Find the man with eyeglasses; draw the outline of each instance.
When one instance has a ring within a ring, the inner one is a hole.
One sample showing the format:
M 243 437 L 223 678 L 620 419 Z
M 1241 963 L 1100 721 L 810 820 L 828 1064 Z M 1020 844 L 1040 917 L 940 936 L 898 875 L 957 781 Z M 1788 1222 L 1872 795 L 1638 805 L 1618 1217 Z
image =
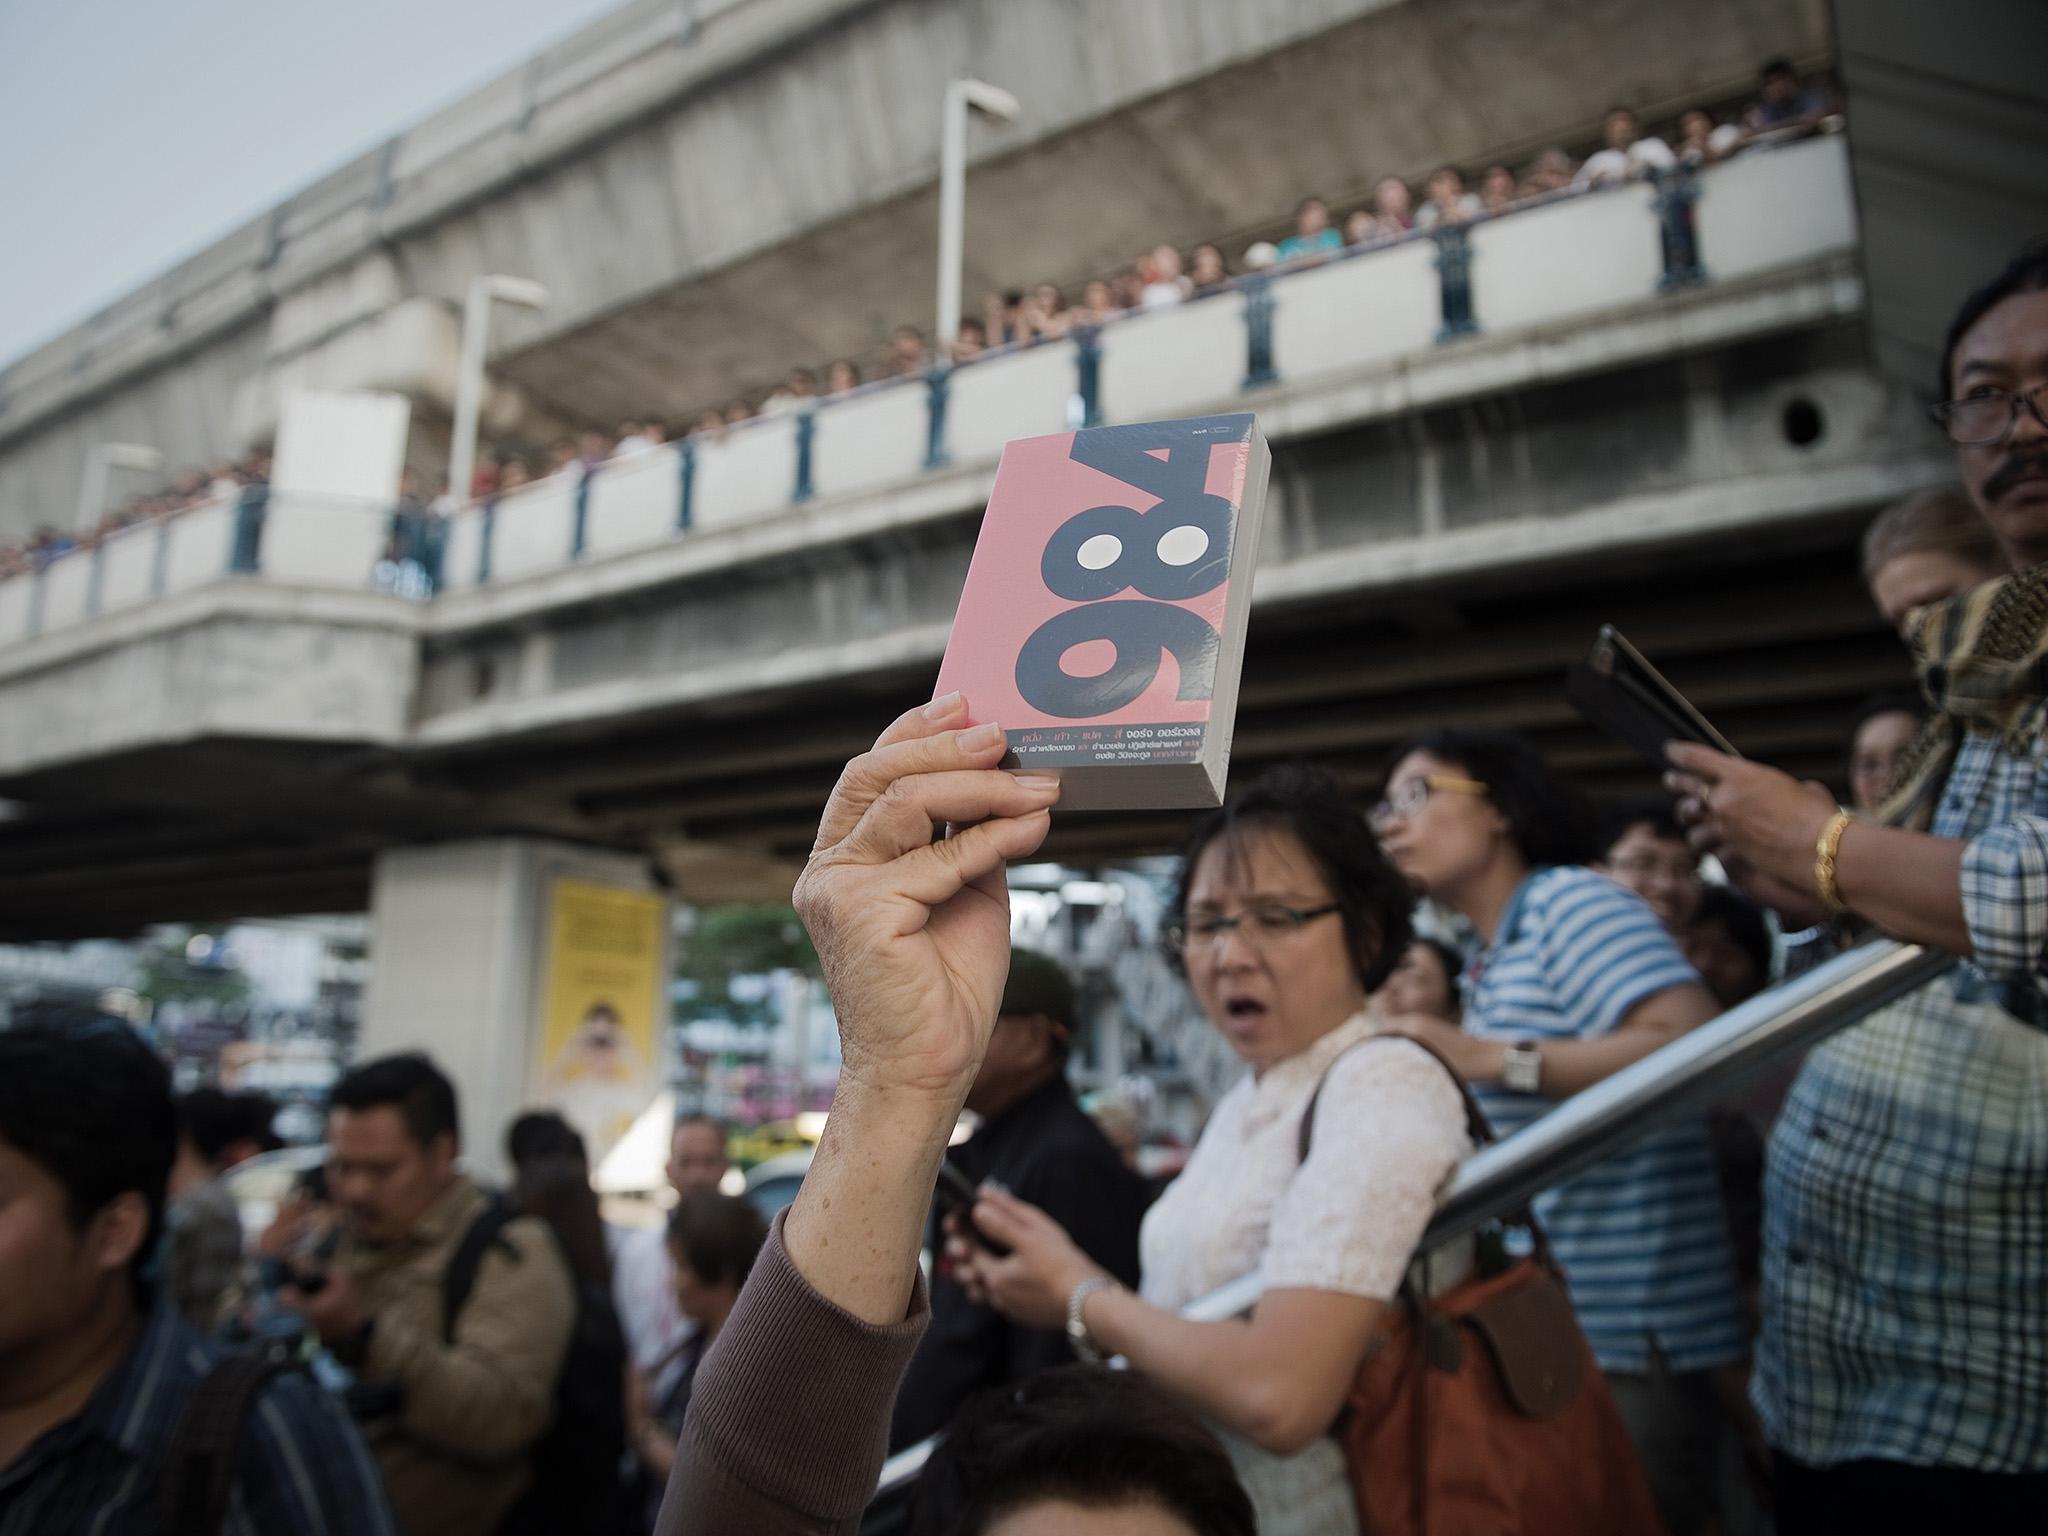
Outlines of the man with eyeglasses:
M 1956 447 L 1960 477 L 2017 574 L 1907 614 L 1904 626 L 1935 714 L 1908 748 L 1890 795 L 1874 817 L 1852 817 L 1823 788 L 1694 746 L 1673 746 L 1671 780 L 1699 847 L 1716 850 L 1733 875 L 1796 927 L 1835 913 L 1955 954 L 1966 963 L 1813 1050 L 1772 1135 L 1767 1172 L 1763 1316 L 1754 1394 L 1779 1463 L 1777 1515 L 1781 1532 L 1926 1528 L 1959 1521 L 1973 1530 L 2038 1528 L 2048 1504 L 2048 837 L 2048 290 L 2048 243 L 2031 248 L 1965 301 L 1946 337 L 1936 417 Z

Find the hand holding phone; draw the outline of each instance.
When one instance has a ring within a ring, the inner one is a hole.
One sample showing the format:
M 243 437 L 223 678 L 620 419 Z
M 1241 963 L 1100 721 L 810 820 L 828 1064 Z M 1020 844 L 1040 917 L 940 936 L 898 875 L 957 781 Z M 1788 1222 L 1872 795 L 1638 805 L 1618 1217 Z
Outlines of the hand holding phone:
M 987 1237 L 973 1223 L 972 1210 L 978 1196 L 975 1184 L 952 1161 L 941 1159 L 935 1193 L 942 1216 L 957 1216 L 960 1233 L 977 1246 L 998 1257 L 1008 1257 L 1012 1249 Z

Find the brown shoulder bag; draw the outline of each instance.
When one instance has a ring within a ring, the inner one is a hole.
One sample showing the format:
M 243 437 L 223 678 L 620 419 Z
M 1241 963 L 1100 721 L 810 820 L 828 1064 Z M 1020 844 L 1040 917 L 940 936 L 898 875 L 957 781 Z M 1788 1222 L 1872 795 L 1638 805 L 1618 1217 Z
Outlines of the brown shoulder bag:
M 1662 1536 L 1663 1528 L 1631 1439 L 1579 1326 L 1561 1274 L 1534 1215 L 1526 1206 L 1503 1219 L 1530 1234 L 1533 1252 L 1519 1257 L 1500 1252 L 1440 1297 L 1426 1296 L 1409 1274 L 1368 1349 L 1336 1429 L 1366 1536 Z M 1496 1140 L 1470 1088 L 1441 1055 L 1424 1045 L 1452 1077 L 1463 1099 L 1475 1148 Z M 1300 1122 L 1299 1155 L 1308 1157 L 1320 1084 Z

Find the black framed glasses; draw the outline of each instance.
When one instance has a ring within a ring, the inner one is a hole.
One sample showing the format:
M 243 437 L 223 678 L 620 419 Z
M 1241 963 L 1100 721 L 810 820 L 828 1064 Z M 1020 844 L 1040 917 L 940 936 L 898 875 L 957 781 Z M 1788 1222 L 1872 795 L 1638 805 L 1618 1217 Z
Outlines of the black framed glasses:
M 2016 426 L 2022 407 L 2029 411 L 2040 425 L 2048 429 L 2048 408 L 2043 399 L 2048 382 L 2024 391 L 1986 389 L 1966 397 L 1937 403 L 1929 408 L 1933 418 L 1940 423 L 1951 441 L 1961 446 L 1981 446 L 2006 441 Z
M 1252 907 L 1234 917 L 1211 914 L 1199 914 L 1168 924 L 1165 931 L 1169 943 L 1183 953 L 1207 945 L 1220 944 L 1229 933 L 1239 932 L 1254 943 L 1285 938 L 1312 921 L 1341 910 L 1336 902 L 1311 909 L 1300 909 L 1273 904 Z

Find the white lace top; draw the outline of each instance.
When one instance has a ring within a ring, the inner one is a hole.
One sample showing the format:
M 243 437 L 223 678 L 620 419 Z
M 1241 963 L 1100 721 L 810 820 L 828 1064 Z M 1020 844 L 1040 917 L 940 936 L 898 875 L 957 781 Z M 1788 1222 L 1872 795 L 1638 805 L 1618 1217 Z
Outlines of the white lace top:
M 1394 1296 L 1444 1185 L 1471 1148 L 1462 1099 L 1442 1066 L 1419 1047 L 1400 1039 L 1373 1040 L 1373 1023 L 1362 1013 L 1255 1078 L 1248 1074 L 1221 1098 L 1183 1172 L 1152 1207 L 1141 1228 L 1142 1296 L 1157 1306 L 1177 1309 L 1257 1267 L 1268 1288 L 1318 1289 L 1384 1300 Z M 1298 1160 L 1300 1119 L 1322 1082 L 1308 1160 Z
M 1372 1040 L 1374 1024 L 1362 1013 L 1256 1078 L 1246 1075 L 1220 1100 L 1184 1171 L 1148 1212 L 1141 1232 L 1142 1296 L 1158 1306 L 1176 1309 L 1258 1267 L 1268 1287 L 1316 1289 L 1385 1300 L 1396 1294 L 1442 1188 L 1471 1149 L 1463 1100 L 1442 1066 L 1414 1043 L 1394 1038 Z M 1261 1536 L 1358 1536 L 1358 1521 L 1340 1448 L 1326 1435 L 1291 1457 L 1273 1456 L 1221 1424 L 1213 1424 L 1256 1510 Z M 1434 1292 L 1470 1268 L 1467 1239 L 1435 1255 L 1420 1280 Z M 1321 1082 L 1309 1157 L 1299 1159 L 1300 1121 Z

